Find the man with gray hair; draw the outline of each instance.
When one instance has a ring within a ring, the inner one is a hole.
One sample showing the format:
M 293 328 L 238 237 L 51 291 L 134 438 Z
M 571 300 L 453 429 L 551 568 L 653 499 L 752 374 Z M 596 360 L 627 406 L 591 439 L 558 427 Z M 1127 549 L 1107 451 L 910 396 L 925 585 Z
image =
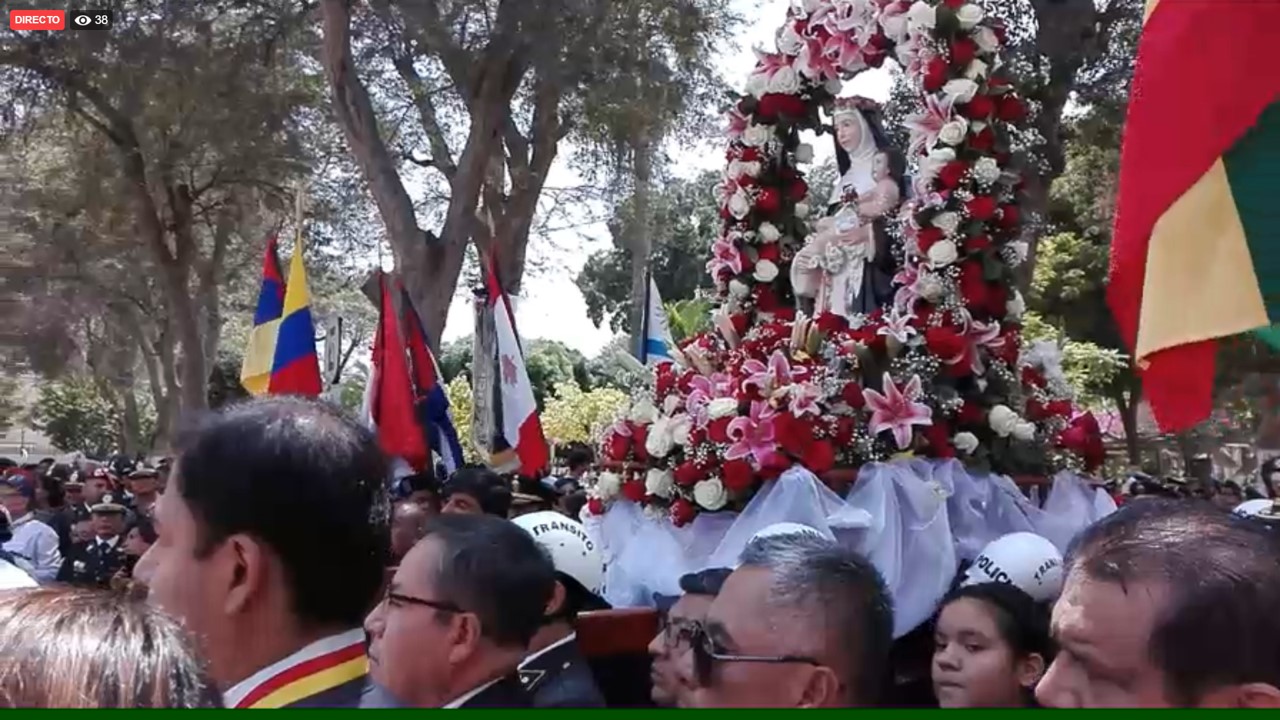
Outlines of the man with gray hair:
M 697 707 L 873 707 L 878 700 L 892 639 L 892 603 L 880 574 L 867 560 L 818 533 L 791 532 L 754 538 L 741 555 L 741 563 L 724 584 L 707 613 L 704 628 L 692 642 L 692 657 L 698 688 L 691 696 Z

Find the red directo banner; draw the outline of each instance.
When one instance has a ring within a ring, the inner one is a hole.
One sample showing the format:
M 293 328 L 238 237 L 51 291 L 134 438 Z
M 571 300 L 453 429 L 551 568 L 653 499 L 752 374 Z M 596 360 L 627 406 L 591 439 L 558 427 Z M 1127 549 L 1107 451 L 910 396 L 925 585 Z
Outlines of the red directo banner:
M 48 31 L 65 29 L 66 16 L 64 10 L 9 10 L 9 30 L 21 31 L 44 30 Z

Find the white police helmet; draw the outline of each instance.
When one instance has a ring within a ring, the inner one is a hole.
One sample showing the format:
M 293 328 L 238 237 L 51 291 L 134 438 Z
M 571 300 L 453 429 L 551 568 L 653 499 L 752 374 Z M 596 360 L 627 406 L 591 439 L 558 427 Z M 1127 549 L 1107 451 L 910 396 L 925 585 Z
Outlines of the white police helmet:
M 1063 582 L 1063 557 L 1051 541 L 1034 533 L 1020 532 L 1006 535 L 988 544 L 967 571 L 962 585 L 966 586 L 991 582 L 1000 582 L 1014 585 L 1025 592 L 1038 602 L 1053 600 L 1060 593 Z
M 548 554 L 557 572 L 561 573 L 573 579 L 585 590 L 598 597 L 602 597 L 605 572 L 605 564 L 600 550 L 590 538 L 582 524 L 557 512 L 543 511 L 525 514 L 511 520 L 527 532 Z
M 1232 511 L 1233 514 L 1243 518 L 1264 520 L 1269 522 L 1277 520 L 1275 512 L 1275 502 L 1270 499 L 1254 499 L 1243 502 Z

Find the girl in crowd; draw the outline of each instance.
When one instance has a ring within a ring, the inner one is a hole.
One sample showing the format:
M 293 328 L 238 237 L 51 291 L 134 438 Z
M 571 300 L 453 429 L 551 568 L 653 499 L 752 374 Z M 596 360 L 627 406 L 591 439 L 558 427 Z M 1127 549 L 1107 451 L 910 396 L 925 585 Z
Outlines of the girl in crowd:
M 112 589 L 130 594 L 140 599 L 145 597 L 146 589 L 141 583 L 134 581 L 133 570 L 139 560 L 157 540 L 158 536 L 151 520 L 143 516 L 138 518 L 126 534 L 123 547 L 126 562 L 111 580 Z
M 1026 707 L 1034 705 L 1033 690 L 1051 661 L 1053 653 L 1048 628 L 1048 611 L 1020 589 L 1004 583 L 987 583 L 958 588 L 943 599 L 935 625 L 935 646 L 931 673 L 934 690 L 941 708 Z
M 147 605 L 126 601 L 111 593 L 43 589 L 0 594 L 0 707 L 21 708 L 221 708 L 221 696 L 204 670 L 180 625 Z

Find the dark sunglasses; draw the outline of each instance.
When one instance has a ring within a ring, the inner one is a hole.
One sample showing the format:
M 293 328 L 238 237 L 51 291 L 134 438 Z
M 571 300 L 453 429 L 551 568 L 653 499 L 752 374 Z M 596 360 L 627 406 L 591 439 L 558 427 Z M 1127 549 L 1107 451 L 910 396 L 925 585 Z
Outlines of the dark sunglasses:
M 717 649 L 715 642 L 702 625 L 697 625 L 690 643 L 693 654 L 694 666 L 697 680 L 701 686 L 706 687 L 711 684 L 712 671 L 716 663 L 738 663 L 785 664 L 798 663 L 819 666 L 823 664 L 815 659 L 801 656 L 764 656 L 728 654 Z

